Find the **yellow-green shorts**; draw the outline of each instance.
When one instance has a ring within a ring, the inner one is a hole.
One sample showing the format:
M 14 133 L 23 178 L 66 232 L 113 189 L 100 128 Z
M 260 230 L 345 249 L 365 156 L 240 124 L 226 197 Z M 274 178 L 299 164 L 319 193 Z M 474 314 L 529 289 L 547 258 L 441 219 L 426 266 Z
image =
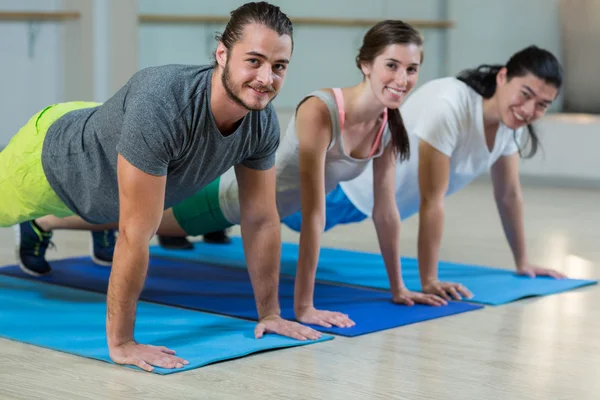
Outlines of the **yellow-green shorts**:
M 98 103 L 86 102 L 66 102 L 50 106 L 35 114 L 18 132 L 11 140 L 5 149 L 0 152 L 0 227 L 6 227 L 47 215 L 54 215 L 58 217 L 66 217 L 74 214 L 59 198 L 50 186 L 43 170 L 41 158 L 44 139 L 49 128 L 55 121 L 68 112 L 78 109 L 98 106 Z

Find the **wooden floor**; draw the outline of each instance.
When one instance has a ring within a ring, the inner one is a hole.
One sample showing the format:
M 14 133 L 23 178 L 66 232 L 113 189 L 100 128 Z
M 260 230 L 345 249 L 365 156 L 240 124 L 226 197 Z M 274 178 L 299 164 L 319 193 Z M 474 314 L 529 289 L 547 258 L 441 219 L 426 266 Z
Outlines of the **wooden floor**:
M 354 338 L 342 338 L 310 346 L 264 353 L 168 376 L 159 376 L 0 339 L 0 399 L 281 399 L 433 399 L 455 400 L 599 399 L 600 390 L 600 287 L 596 286 L 543 298 L 531 299 Z M 600 191 L 525 187 L 526 223 L 531 261 L 556 268 L 574 277 L 600 278 Z M 443 260 L 512 267 L 512 261 L 491 196 L 491 187 L 486 183 L 477 183 L 450 198 L 447 203 L 446 227 L 442 252 Z M 325 236 L 324 245 L 372 251 L 378 251 L 372 223 L 367 222 L 334 229 Z M 87 253 L 89 236 L 63 231 L 54 234 L 58 250 L 50 252 L 50 259 Z M 403 224 L 402 243 L 404 255 L 415 256 L 417 219 L 412 217 Z M 0 264 L 13 263 L 13 230 L 0 228 Z M 285 240 L 297 240 L 297 234 L 284 230 Z

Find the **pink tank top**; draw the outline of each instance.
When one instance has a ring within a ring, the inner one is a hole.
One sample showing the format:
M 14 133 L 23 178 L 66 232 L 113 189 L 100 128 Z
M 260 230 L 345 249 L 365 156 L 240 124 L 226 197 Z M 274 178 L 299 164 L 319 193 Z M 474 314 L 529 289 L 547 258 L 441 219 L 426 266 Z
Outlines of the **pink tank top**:
M 336 101 L 338 108 L 340 124 L 340 132 L 342 132 L 344 127 L 345 117 L 345 111 L 344 100 L 341 88 L 332 88 Z M 388 112 L 386 107 L 384 111 L 382 124 L 377 134 L 375 139 L 371 150 L 368 157 L 371 158 L 376 152 L 380 144 L 383 134 L 388 118 Z

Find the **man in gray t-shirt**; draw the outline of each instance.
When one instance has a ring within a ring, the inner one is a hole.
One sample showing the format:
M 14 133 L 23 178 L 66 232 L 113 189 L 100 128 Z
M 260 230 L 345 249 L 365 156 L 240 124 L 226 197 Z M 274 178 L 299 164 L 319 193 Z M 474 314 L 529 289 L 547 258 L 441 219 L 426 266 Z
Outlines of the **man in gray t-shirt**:
M 255 329 L 255 337 L 272 332 L 300 339 L 317 339 L 320 335 L 317 331 L 281 318 L 278 297 L 279 266 L 281 245 L 279 219 L 275 202 L 275 152 L 279 143 L 279 126 L 271 102 L 282 86 L 293 49 L 291 21 L 277 7 L 263 2 L 245 4 L 233 12 L 231 19 L 218 43 L 215 66 L 187 66 L 173 65 L 149 68 L 136 73 L 112 98 L 102 105 L 77 107 L 54 120 L 47 130 L 40 156 L 44 175 L 47 180 L 42 198 L 49 198 L 54 211 L 47 214 L 64 216 L 64 210 L 70 211 L 68 227 L 75 229 L 119 228 L 107 297 L 107 338 L 111 359 L 117 363 L 132 364 L 149 371 L 155 366 L 180 369 L 187 362 L 168 349 L 135 343 L 133 335 L 137 301 L 145 280 L 149 254 L 148 243 L 159 226 L 164 210 L 193 194 L 234 165 L 239 184 L 242 238 L 260 320 Z M 21 223 L 22 235 L 30 231 L 29 240 L 48 241 L 48 235 L 34 220 Z M 60 111 L 50 107 L 34 120 L 36 131 Z M 70 109 L 70 105 L 58 105 L 59 109 Z M 14 173 L 8 177 L 24 178 Z M 40 210 L 50 209 L 38 204 Z
M 71 211 L 93 225 L 119 222 L 119 200 L 117 172 L 118 153 L 132 166 L 151 176 L 167 176 L 163 208 L 169 208 L 188 197 L 221 175 L 233 165 L 241 164 L 255 170 L 267 170 L 273 167 L 280 136 L 279 124 L 273 106 L 269 103 L 265 109 L 247 112 L 227 136 L 221 133 L 211 112 L 211 81 L 214 70 L 212 66 L 190 66 L 169 65 L 144 69 L 137 73 L 111 98 L 101 106 L 72 111 L 60 118 L 49 128 L 43 145 L 42 162 L 45 174 L 52 188 Z

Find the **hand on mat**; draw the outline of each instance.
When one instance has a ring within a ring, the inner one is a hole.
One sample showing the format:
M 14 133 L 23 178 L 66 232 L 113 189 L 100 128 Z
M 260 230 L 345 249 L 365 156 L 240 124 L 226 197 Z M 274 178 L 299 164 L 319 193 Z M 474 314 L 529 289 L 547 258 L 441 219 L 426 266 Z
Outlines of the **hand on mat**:
M 286 320 L 276 315 L 268 316 L 260 320 L 255 329 L 255 336 L 257 339 L 262 337 L 266 333 L 274 333 L 300 340 L 315 340 L 321 338 L 321 333 L 315 330 L 295 322 Z
M 466 287 L 459 283 L 449 282 L 441 282 L 437 280 L 428 282 L 424 285 L 422 289 L 423 293 L 433 294 L 439 296 L 444 299 L 448 301 L 452 299 L 459 300 L 465 298 L 469 299 L 473 297 L 473 295 Z
M 447 305 L 447 301 L 434 294 L 429 294 L 411 291 L 407 289 L 404 289 L 398 293 L 393 293 L 393 302 L 397 304 L 401 304 L 409 306 L 416 304 L 424 304 L 434 306 L 438 306 Z
M 116 364 L 135 365 L 144 370 L 149 372 L 153 371 L 154 366 L 165 368 L 181 368 L 189 363 L 188 361 L 175 356 L 175 351 L 169 349 L 163 346 L 143 345 L 131 341 L 118 346 L 109 348 L 110 353 L 110 357 Z
M 567 276 L 557 271 L 533 265 L 526 265 L 523 267 L 517 268 L 517 275 L 524 275 L 533 278 L 537 276 L 548 276 L 557 279 L 562 279 L 567 278 Z
M 329 328 L 333 326 L 340 327 L 350 327 L 355 326 L 355 322 L 350 319 L 348 315 L 342 313 L 323 310 L 318 310 L 313 307 L 306 307 L 296 312 L 296 319 L 300 322 L 308 324 L 318 325 Z

